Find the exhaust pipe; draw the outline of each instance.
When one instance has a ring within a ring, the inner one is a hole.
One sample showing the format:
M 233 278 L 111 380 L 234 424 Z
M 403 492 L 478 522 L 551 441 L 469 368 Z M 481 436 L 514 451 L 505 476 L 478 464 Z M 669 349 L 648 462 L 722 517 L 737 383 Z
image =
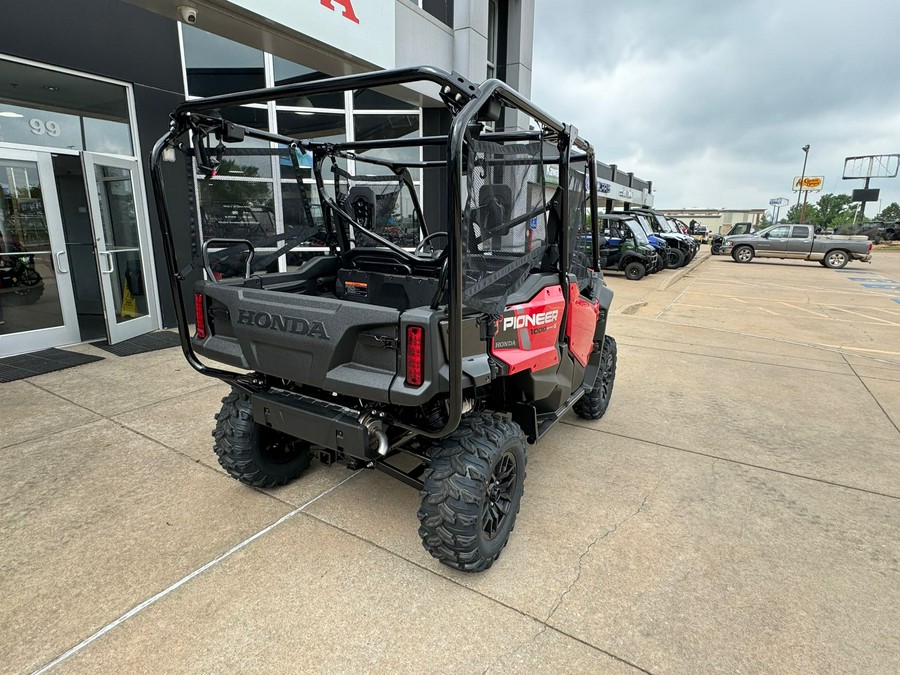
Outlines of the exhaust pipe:
M 370 433 L 374 435 L 378 442 L 377 451 L 381 456 L 386 456 L 390 448 L 388 438 L 385 432 L 381 428 L 370 429 Z
M 382 423 L 371 411 L 367 411 L 360 416 L 359 420 L 367 429 L 371 437 L 374 437 L 377 442 L 377 451 L 380 456 L 386 456 L 390 449 L 390 444 L 387 435 L 383 429 Z

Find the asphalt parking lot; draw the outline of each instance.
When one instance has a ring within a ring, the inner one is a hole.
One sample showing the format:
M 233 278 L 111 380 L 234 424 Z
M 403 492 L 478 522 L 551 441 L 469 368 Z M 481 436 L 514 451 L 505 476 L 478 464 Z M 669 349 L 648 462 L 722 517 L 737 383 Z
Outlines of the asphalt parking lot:
M 617 295 L 609 329 L 619 342 L 618 376 L 610 410 L 602 420 L 588 423 L 571 415 L 529 452 L 528 480 L 516 530 L 506 551 L 489 572 L 471 577 L 442 567 L 425 554 L 416 535 L 417 492 L 383 475 L 318 465 L 289 487 L 266 491 L 244 488 L 219 470 L 211 446 L 212 417 L 226 388 L 194 373 L 174 349 L 106 360 L 0 386 L 0 672 L 25 673 L 51 666 L 61 672 L 651 672 L 900 672 L 900 253 L 886 253 L 838 272 L 807 263 L 763 261 L 741 266 L 722 256 L 696 262 L 682 275 L 666 271 L 638 283 L 609 277 Z

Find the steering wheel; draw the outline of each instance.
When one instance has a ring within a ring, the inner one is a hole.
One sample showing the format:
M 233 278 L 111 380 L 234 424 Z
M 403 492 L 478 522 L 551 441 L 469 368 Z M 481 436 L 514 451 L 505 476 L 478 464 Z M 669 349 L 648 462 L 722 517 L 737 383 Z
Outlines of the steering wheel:
M 430 244 L 432 240 L 438 237 L 445 237 L 449 245 L 449 234 L 443 231 L 439 231 L 430 234 L 423 238 L 416 247 L 413 254 L 418 257 L 422 256 L 424 254 L 426 245 Z M 432 258 L 434 253 L 434 248 L 432 244 L 431 251 Z

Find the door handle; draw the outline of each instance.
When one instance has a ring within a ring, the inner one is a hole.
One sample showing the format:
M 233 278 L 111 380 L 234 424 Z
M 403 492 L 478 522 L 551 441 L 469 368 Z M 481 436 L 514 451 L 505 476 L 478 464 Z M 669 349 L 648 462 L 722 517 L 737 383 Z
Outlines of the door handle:
M 57 264 L 57 271 L 63 274 L 67 274 L 70 272 L 69 268 L 63 269 L 62 266 L 61 256 L 68 254 L 65 250 L 61 250 L 57 251 L 55 255 Z
M 112 274 L 114 270 L 113 256 L 110 252 L 106 251 L 98 251 L 102 255 L 107 256 L 107 260 L 109 264 L 108 270 L 103 270 L 101 266 L 101 273 L 108 275 Z

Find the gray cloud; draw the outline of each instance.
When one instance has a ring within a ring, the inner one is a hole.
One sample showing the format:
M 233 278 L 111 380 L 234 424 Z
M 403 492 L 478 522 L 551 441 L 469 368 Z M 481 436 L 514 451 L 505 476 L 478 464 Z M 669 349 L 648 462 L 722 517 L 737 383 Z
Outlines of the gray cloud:
M 618 164 L 653 182 L 659 207 L 765 207 L 772 196 L 789 196 L 792 178 L 800 173 L 803 160 L 802 144 L 811 144 L 807 174 L 826 176 L 825 192 L 848 192 L 863 183 L 841 180 L 844 156 L 900 151 L 900 2 L 896 0 L 865 0 L 855 3 L 826 0 L 777 3 L 771 0 L 748 0 L 726 3 L 707 0 L 603 2 L 584 0 L 536 0 L 533 99 L 555 116 L 576 126 L 594 145 L 601 161 Z M 882 191 L 882 204 L 900 200 L 900 180 L 873 180 Z

